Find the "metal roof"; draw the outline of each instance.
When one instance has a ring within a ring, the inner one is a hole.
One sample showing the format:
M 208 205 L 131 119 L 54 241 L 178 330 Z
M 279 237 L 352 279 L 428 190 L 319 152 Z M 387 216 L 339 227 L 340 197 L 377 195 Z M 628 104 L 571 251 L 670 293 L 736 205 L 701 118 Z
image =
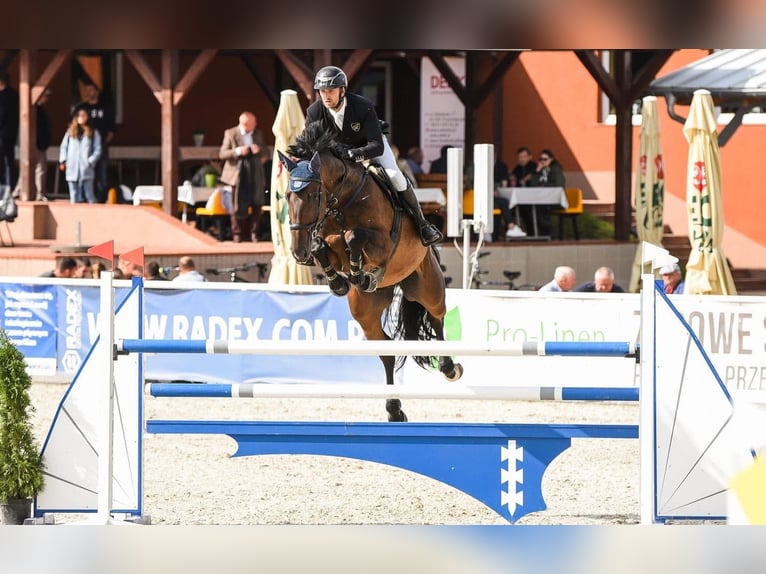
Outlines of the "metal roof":
M 727 49 L 717 51 L 706 57 L 670 73 L 651 82 L 647 92 L 654 95 L 673 96 L 678 103 L 689 103 L 696 89 L 706 89 L 710 91 L 717 104 L 728 102 L 740 102 L 744 100 L 766 99 L 766 50 L 748 49 Z

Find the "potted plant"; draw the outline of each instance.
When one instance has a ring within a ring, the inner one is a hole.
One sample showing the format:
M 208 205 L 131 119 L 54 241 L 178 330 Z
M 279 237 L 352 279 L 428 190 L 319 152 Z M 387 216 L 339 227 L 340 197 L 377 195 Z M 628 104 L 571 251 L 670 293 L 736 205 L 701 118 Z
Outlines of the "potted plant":
M 22 524 L 25 518 L 30 517 L 32 498 L 37 495 L 43 484 L 43 472 L 44 466 L 41 453 L 33 434 L 31 418 L 34 408 L 30 401 L 29 392 L 32 380 L 27 371 L 24 357 L 9 338 L 6 332 L 0 328 L 0 524 Z

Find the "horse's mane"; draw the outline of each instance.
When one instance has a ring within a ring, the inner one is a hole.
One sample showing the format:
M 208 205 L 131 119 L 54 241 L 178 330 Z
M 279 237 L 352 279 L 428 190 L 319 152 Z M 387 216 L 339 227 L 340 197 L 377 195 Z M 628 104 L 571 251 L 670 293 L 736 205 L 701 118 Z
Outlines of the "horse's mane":
M 324 128 L 321 121 L 314 121 L 306 124 L 304 131 L 297 137 L 295 143 L 289 146 L 287 150 L 289 154 L 296 158 L 303 160 L 309 160 L 315 152 L 319 152 L 328 151 L 339 158 L 345 158 L 348 147 L 339 140 L 337 133 L 333 130 L 328 130 Z

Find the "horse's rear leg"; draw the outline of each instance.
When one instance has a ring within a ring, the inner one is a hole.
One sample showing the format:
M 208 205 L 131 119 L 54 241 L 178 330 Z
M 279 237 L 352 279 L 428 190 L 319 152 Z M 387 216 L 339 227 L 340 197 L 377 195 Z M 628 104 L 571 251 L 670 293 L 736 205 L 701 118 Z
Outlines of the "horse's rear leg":
M 402 408 L 400 399 L 386 399 L 386 410 L 388 414 L 388 422 L 407 422 L 408 418 Z M 380 359 L 383 363 L 386 374 L 386 383 L 392 385 L 394 382 L 394 374 L 396 358 L 392 356 L 380 356 Z

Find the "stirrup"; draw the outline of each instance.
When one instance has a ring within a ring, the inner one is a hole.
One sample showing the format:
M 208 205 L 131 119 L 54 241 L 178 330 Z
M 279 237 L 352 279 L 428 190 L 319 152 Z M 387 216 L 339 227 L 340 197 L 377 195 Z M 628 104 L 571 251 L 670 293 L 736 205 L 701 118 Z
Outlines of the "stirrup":
M 419 228 L 419 232 L 422 245 L 428 246 L 443 241 L 443 235 L 433 224 L 426 222 Z

